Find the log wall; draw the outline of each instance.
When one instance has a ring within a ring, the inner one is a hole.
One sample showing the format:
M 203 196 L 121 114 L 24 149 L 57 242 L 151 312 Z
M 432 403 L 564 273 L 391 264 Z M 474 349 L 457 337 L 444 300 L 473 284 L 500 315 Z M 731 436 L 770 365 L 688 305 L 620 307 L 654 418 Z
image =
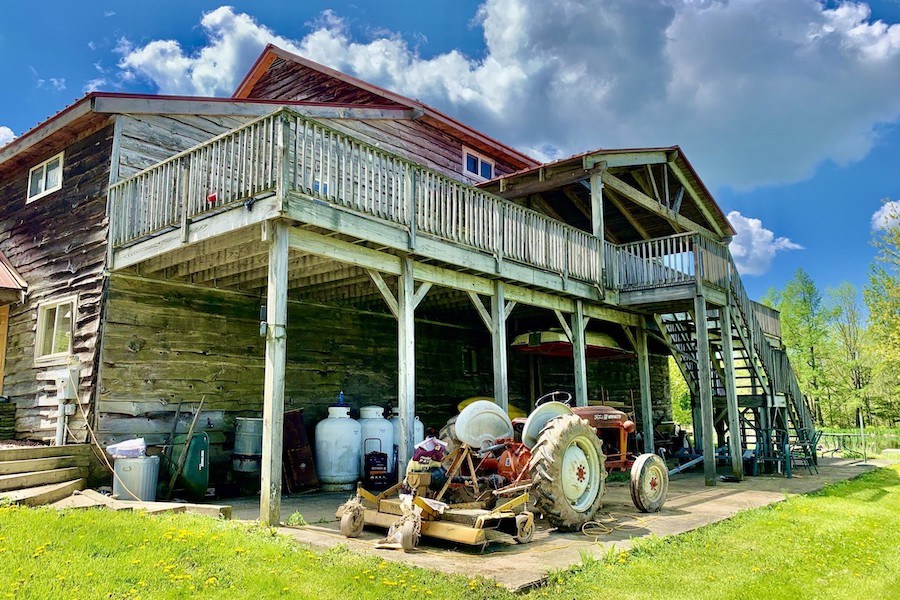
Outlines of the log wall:
M 65 150 L 62 189 L 26 204 L 28 170 L 32 164 L 0 175 L 0 248 L 29 285 L 26 303 L 10 307 L 9 330 L 3 391 L 16 405 L 17 438 L 50 439 L 55 433 L 57 405 L 51 373 L 65 364 L 36 367 L 34 354 L 38 303 L 74 294 L 78 294 L 72 352 L 81 364 L 79 399 L 83 405 L 90 403 L 94 380 L 94 367 L 100 321 L 103 280 L 102 275 L 106 257 L 106 197 L 113 132 L 113 127 L 108 125 L 98 131 L 82 133 L 80 138 L 66 146 L 49 145 L 36 163 Z M 78 411 L 69 423 L 78 440 L 84 440 L 83 421 Z

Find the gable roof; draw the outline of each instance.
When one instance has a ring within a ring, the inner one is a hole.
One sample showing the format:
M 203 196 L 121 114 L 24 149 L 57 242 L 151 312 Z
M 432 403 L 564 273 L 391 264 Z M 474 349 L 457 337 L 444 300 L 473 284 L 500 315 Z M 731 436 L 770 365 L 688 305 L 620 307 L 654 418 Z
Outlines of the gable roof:
M 253 66 L 238 86 L 231 98 L 250 99 L 256 96 L 255 87 L 279 59 L 286 61 L 306 70 L 323 85 L 340 86 L 336 91 L 333 87 L 328 91 L 337 98 L 352 99 L 353 103 L 364 104 L 369 103 L 399 106 L 416 111 L 422 120 L 444 131 L 462 138 L 475 148 L 495 155 L 499 152 L 509 162 L 518 168 L 538 167 L 539 161 L 483 133 L 428 105 L 380 87 L 298 55 L 269 44 L 263 51 Z
M 533 181 L 536 176 L 540 180 L 538 187 L 550 188 L 588 178 L 592 169 L 601 166 L 605 168 L 628 167 L 668 163 L 700 210 L 702 218 L 710 222 L 718 234 L 726 238 L 736 234 L 731 224 L 679 146 L 647 148 L 599 149 L 585 152 L 506 175 L 476 185 L 486 190 L 504 195 L 503 191 L 517 185 L 524 189 L 537 187 Z

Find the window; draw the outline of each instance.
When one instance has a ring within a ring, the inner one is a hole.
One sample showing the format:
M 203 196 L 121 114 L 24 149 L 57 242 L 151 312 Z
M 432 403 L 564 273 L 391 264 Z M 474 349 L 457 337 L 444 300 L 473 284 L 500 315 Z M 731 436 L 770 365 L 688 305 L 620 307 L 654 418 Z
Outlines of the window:
M 32 168 L 29 173 L 27 198 L 27 202 L 31 202 L 39 198 L 58 190 L 62 187 L 62 172 L 64 153 L 61 152 L 48 160 Z
M 71 351 L 71 344 L 76 303 L 76 297 L 69 297 L 55 301 L 44 303 L 39 306 L 36 342 L 36 361 L 46 362 L 61 358 L 68 357 Z
M 494 172 L 495 162 L 465 147 L 463 149 L 463 164 L 464 172 L 471 177 L 478 180 L 488 180 L 494 178 Z

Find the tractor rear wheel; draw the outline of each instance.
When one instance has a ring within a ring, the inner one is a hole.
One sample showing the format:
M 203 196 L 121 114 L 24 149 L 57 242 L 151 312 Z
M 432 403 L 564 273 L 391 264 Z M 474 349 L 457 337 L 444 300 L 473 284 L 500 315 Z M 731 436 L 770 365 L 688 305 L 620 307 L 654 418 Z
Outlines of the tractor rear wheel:
M 579 530 L 585 522 L 592 520 L 601 503 L 606 475 L 605 458 L 601 449 L 601 443 L 594 430 L 586 420 L 573 414 L 560 416 L 549 421 L 540 434 L 532 452 L 532 458 L 529 466 L 532 477 L 532 492 L 536 506 L 552 525 L 564 531 Z
M 661 509 L 667 498 L 668 482 L 668 468 L 665 462 L 657 454 L 645 453 L 638 457 L 631 468 L 630 481 L 631 496 L 634 504 L 639 510 L 646 513 L 657 512 Z

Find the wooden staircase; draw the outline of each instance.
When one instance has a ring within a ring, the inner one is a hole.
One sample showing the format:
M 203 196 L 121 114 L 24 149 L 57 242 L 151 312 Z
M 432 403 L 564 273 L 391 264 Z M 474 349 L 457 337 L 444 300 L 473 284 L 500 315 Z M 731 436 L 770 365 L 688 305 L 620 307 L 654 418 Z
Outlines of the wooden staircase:
M 0 449 L 0 502 L 8 502 L 29 506 L 48 504 L 69 496 L 75 491 L 85 489 L 92 456 L 91 446 L 85 444 L 62 446 L 41 446 Z

